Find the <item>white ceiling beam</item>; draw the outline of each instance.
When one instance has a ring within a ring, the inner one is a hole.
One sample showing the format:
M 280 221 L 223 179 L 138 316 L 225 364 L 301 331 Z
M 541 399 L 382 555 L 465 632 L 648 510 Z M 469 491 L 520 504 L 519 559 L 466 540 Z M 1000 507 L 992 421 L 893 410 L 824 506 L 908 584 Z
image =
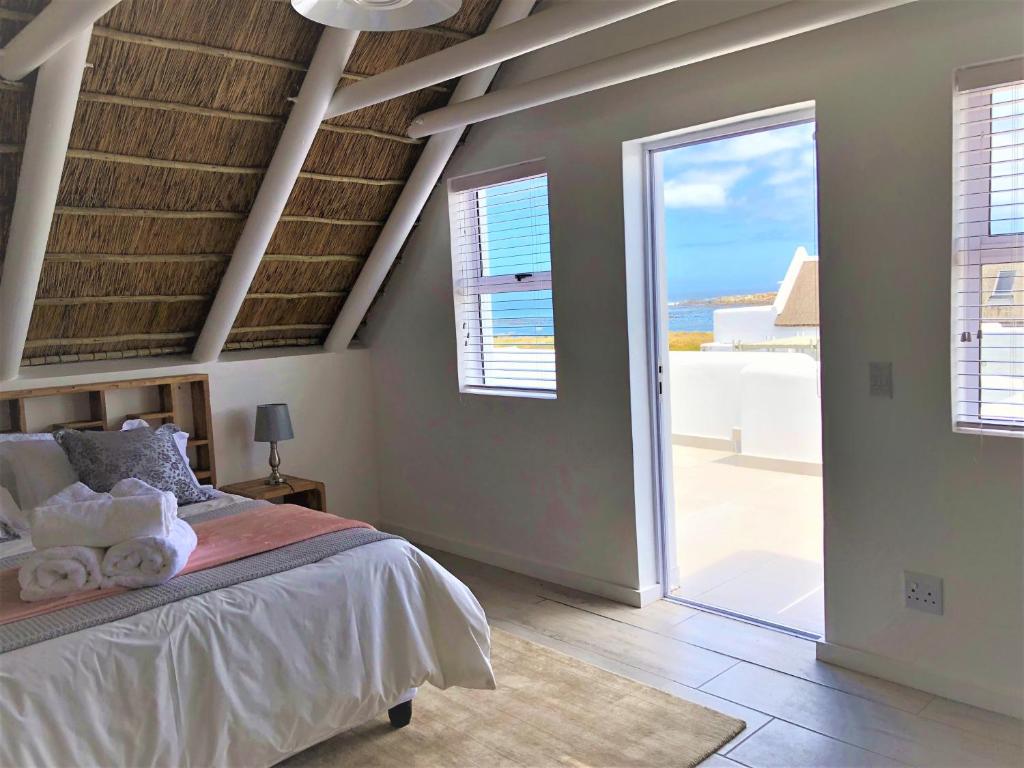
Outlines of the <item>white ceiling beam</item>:
M 414 138 L 425 137 L 582 94 L 755 47 L 909 3 L 915 0 L 853 0 L 849 2 L 824 2 L 820 0 L 794 0 L 789 2 L 676 37 L 666 41 L 543 77 L 425 113 L 414 120 L 407 134 Z
M 338 89 L 324 116 L 328 119 L 376 104 L 459 77 L 474 71 L 585 33 L 647 11 L 676 0 L 633 0 L 629 2 L 588 2 L 567 2 L 435 53 Z
M 121 0 L 53 0 L 0 51 L 0 78 L 13 81 L 19 80 L 33 71 L 83 31 L 91 30 L 92 24 Z
M 63 168 L 91 35 L 91 27 L 87 25 L 42 65 L 36 83 L 10 226 L 0 288 L 0 380 L 5 381 L 17 377 L 24 351 L 35 297 L 41 273 Z
M 325 27 L 278 144 L 246 221 L 193 352 L 194 360 L 205 362 L 216 360 L 221 352 L 269 244 L 319 128 L 326 108 L 344 72 L 359 32 Z
M 463 127 L 433 136 L 426 144 L 422 153 L 351 290 L 325 342 L 325 351 L 340 352 L 347 349 L 435 186 L 438 182 L 460 139 Z M 500 65 L 495 64 L 463 76 L 454 91 L 450 103 L 455 103 L 485 94 Z M 536 0 L 502 0 L 495 13 L 488 28 L 488 32 L 528 17 Z

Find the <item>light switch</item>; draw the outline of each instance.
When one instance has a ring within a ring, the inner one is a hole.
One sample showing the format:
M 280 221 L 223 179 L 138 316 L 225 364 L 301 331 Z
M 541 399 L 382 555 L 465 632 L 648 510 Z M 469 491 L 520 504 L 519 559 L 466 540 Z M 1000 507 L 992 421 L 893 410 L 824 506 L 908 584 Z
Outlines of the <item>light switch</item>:
M 891 362 L 869 362 L 869 394 L 873 397 L 883 397 L 893 399 L 893 367 Z

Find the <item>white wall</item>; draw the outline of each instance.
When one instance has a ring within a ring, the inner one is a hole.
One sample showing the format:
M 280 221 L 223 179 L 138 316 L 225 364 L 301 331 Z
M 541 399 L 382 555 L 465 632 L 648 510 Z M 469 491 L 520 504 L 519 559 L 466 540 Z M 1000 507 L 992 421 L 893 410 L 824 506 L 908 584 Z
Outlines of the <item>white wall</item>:
M 154 361 L 109 361 L 22 369 L 22 378 L 4 384 L 4 391 L 48 386 L 207 372 L 210 378 L 218 483 L 225 484 L 268 475 L 268 444 L 252 442 L 256 404 L 271 402 L 288 403 L 296 438 L 279 444 L 284 472 L 326 482 L 329 512 L 371 521 L 378 519 L 378 501 L 369 352 L 354 349 L 341 356 L 320 353 L 280 354 L 261 359 L 252 354 L 235 353 L 230 361 L 205 364 L 164 361 L 154 367 Z
M 740 426 L 742 455 L 818 464 L 822 459 L 821 404 L 818 388 L 819 371 L 817 362 L 803 353 L 768 353 L 761 359 L 743 368 L 740 374 Z
M 733 440 L 733 430 L 739 429 L 741 420 L 741 400 L 740 375 L 742 370 L 757 360 L 775 353 L 759 352 L 733 352 L 723 353 L 701 352 L 669 352 L 669 383 L 672 435 L 728 440 Z
M 1024 549 L 1022 545 L 1024 441 L 956 434 L 950 430 L 949 326 L 951 207 L 951 82 L 955 67 L 1022 52 L 1022 9 L 1018 2 L 922 2 L 842 25 L 475 126 L 449 170 L 459 175 L 545 155 L 549 171 L 555 320 L 558 343 L 559 399 L 543 401 L 458 395 L 445 200 L 435 192 L 385 298 L 370 319 L 380 450 L 382 519 L 506 565 L 635 590 L 645 588 L 651 569 L 650 531 L 636 529 L 623 250 L 623 141 L 813 98 L 818 116 L 822 325 L 828 641 L 855 650 L 887 674 L 1002 709 L 1018 708 L 1024 680 Z M 498 87 L 701 27 L 764 3 L 686 1 L 518 60 L 502 70 Z M 945 578 L 946 616 L 907 612 L 899 596 L 903 568 Z M 868 398 L 867 362 L 894 362 L 895 399 Z
M 774 336 L 775 327 L 774 323 L 777 315 L 775 308 L 771 305 L 750 307 L 715 309 L 712 314 L 713 320 L 714 342 L 728 344 L 745 341 L 750 342 L 766 341 Z
M 714 343 L 729 345 L 742 342 L 753 343 L 777 339 L 796 337 L 818 337 L 819 331 L 818 326 L 775 326 L 777 311 L 773 306 L 756 306 L 754 307 L 726 308 L 713 310 Z

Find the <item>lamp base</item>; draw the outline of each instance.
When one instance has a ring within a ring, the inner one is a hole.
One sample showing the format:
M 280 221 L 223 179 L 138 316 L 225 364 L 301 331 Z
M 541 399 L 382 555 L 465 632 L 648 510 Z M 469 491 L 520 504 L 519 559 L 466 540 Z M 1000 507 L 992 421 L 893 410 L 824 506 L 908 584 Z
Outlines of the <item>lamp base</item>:
M 277 447 L 277 442 L 273 440 L 270 444 L 270 451 L 269 464 L 272 471 L 265 481 L 266 485 L 277 485 L 284 484 L 286 480 L 279 471 L 280 461 L 280 456 Z

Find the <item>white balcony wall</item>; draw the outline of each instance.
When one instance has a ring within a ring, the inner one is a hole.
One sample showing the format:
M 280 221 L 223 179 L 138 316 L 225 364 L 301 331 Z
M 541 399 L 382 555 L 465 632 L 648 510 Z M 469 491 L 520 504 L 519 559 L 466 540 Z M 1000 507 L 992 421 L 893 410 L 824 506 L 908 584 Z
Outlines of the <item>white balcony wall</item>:
M 816 463 L 821 463 L 821 411 L 817 380 L 818 364 L 807 355 L 763 352 L 738 352 L 726 354 L 712 354 L 700 352 L 670 352 L 671 413 L 673 437 L 733 440 L 735 429 L 740 432 L 741 453 L 752 456 Z
M 821 405 L 818 384 L 818 364 L 806 354 L 766 354 L 761 360 L 749 364 L 740 371 L 740 426 L 742 438 L 742 451 L 744 455 L 813 463 L 822 463 Z
M 746 366 L 774 354 L 761 352 L 738 352 L 723 354 L 696 352 L 669 352 L 672 430 L 673 436 L 732 440 L 734 430 L 740 426 L 740 373 Z

